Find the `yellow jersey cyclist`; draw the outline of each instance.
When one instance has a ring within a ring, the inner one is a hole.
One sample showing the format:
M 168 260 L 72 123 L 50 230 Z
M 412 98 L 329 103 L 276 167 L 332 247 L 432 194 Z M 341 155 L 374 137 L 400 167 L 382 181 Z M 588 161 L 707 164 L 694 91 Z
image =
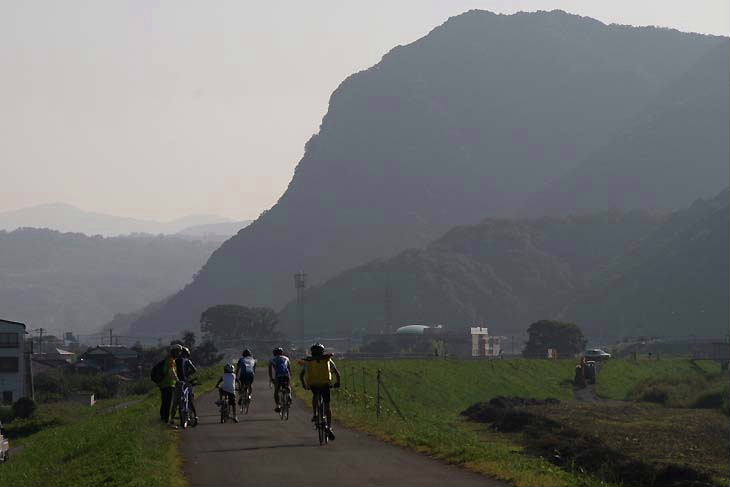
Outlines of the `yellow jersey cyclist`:
M 330 388 L 332 381 L 332 374 L 337 378 L 333 386 L 333 388 L 340 388 L 341 378 L 340 373 L 332 359 L 333 354 L 326 354 L 324 345 L 317 343 L 310 348 L 311 355 L 300 361 L 302 368 L 300 375 L 300 380 L 304 388 L 312 391 L 312 400 L 313 416 L 312 421 L 316 420 L 317 398 L 317 394 L 322 396 L 325 408 L 325 413 L 327 417 L 327 429 L 330 441 L 335 438 L 331 428 L 332 415 L 330 404 Z

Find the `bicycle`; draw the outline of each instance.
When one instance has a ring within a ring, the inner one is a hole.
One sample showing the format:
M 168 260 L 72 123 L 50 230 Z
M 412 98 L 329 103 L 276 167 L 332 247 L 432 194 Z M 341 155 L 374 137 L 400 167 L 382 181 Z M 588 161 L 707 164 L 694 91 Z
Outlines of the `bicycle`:
M 187 382 L 183 381 L 180 390 L 180 396 L 178 401 L 180 417 L 180 427 L 186 429 L 188 426 L 193 427 L 197 426 L 198 422 L 198 418 L 195 414 L 193 403 L 193 386 L 197 384 L 195 381 Z
M 219 390 L 219 399 L 216 403 L 220 409 L 220 423 L 222 424 L 229 420 L 231 417 L 230 411 L 232 407 L 235 407 L 235 403 L 233 406 L 229 403 L 228 398 Z
M 245 384 L 241 392 L 241 396 L 239 400 L 240 409 L 241 413 L 246 414 L 248 413 L 251 401 L 252 389 L 251 384 Z
M 329 429 L 327 421 L 326 410 L 324 400 L 321 394 L 316 392 L 312 392 L 316 395 L 316 402 L 315 419 L 314 423 L 318 433 L 319 445 L 326 445 L 329 441 Z
M 280 410 L 279 414 L 282 421 L 289 419 L 289 412 L 292 400 L 291 393 L 291 388 L 289 384 L 282 384 L 279 389 L 279 400 Z

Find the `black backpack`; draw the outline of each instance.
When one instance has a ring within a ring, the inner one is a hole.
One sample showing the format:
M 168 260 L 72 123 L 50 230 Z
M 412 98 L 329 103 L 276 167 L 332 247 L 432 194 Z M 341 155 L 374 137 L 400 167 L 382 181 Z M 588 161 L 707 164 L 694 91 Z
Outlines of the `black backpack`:
M 165 377 L 164 369 L 165 365 L 165 360 L 163 359 L 156 364 L 152 369 L 150 375 L 152 381 L 159 384 Z

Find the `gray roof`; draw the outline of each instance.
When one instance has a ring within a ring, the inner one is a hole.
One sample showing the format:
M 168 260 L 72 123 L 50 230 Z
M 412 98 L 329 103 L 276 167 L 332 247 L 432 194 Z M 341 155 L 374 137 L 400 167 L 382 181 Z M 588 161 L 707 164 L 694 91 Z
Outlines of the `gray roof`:
M 4 323 L 9 324 L 22 326 L 25 330 L 26 326 L 24 323 L 8 320 L 0 318 L 0 323 Z

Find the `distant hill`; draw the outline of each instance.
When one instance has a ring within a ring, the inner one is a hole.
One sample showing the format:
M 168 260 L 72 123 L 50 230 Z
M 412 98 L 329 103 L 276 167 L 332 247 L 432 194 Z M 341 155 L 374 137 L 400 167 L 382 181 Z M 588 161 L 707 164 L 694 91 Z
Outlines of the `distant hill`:
M 730 193 L 727 189 L 714 198 L 698 200 L 689 208 L 675 213 L 667 222 L 652 233 L 630 252 L 618 259 L 599 279 L 599 283 L 564 311 L 564 316 L 582 323 L 593 335 L 618 336 L 723 336 L 728 333 L 730 289 Z
M 54 230 L 25 228 L 10 232 L 0 231 L 0 309 L 3 317 L 25 322 L 34 328 L 43 327 L 61 331 L 95 331 L 119 313 L 136 310 L 155 300 L 162 299 L 192 280 L 194 274 L 218 245 L 213 242 L 203 242 L 168 236 L 89 237 L 79 233 L 60 233 Z
M 357 330 L 381 332 L 386 324 L 386 294 L 390 294 L 391 328 L 410 323 L 430 323 L 462 328 L 475 324 L 486 324 L 496 333 L 522 333 L 532 321 L 557 316 L 574 297 L 589 286 L 598 274 L 633 243 L 657 228 L 663 217 L 637 212 L 627 214 L 608 212 L 577 217 L 518 220 L 488 219 L 479 225 L 457 227 L 424 248 L 408 250 L 392 258 L 377 261 L 346 271 L 318 286 L 307 290 L 305 312 L 306 334 L 346 336 Z M 288 330 L 297 330 L 297 305 L 291 302 L 281 312 L 282 326 Z
M 0 230 L 12 231 L 18 228 L 32 227 L 37 228 L 46 228 L 63 232 L 75 232 L 90 235 L 117 236 L 137 233 L 158 234 L 173 234 L 194 226 L 207 224 L 228 223 L 228 219 L 213 215 L 191 215 L 167 222 L 160 222 L 121 217 L 99 213 L 85 211 L 71 205 L 61 203 L 41 205 L 0 213 Z
M 221 239 L 223 240 L 229 238 L 250 224 L 252 220 L 243 220 L 245 221 L 224 222 L 190 226 L 178 231 L 176 234 L 180 236 L 200 238 Z
M 700 61 L 713 50 L 728 45 L 728 38 L 683 33 L 666 29 L 605 25 L 595 20 L 558 11 L 501 15 L 473 10 L 453 18 L 415 42 L 392 49 L 376 66 L 348 77 L 334 92 L 318 133 L 309 140 L 291 182 L 277 204 L 215 251 L 194 281 L 153 312 L 146 313 L 131 326 L 138 332 L 172 332 L 197 322 L 202 311 L 212 304 L 227 303 L 281 307 L 294 296 L 292 273 L 305 270 L 316 285 L 353 266 L 425 244 L 455 225 L 474 224 L 485 216 L 508 217 L 525 208 L 528 199 L 610 146 L 616 151 L 603 159 L 620 164 L 660 188 L 666 184 L 679 194 L 676 198 L 630 199 L 639 208 L 654 208 L 714 193 L 719 178 L 714 170 L 709 184 L 703 171 L 718 161 L 689 160 L 676 171 L 648 171 L 621 160 L 627 156 L 618 137 L 629 124 L 640 130 L 657 128 L 650 137 L 660 145 L 678 136 L 673 124 L 634 124 L 645 113 L 654 113 L 666 93 L 687 90 L 675 98 L 689 104 L 677 114 L 700 113 L 704 102 L 690 95 L 704 86 L 702 80 L 728 69 L 728 62 L 710 66 Z M 706 138 L 684 140 L 684 152 L 703 154 Z M 635 162 L 652 169 L 661 153 L 654 151 Z M 592 185 L 575 188 L 577 206 L 592 189 Z M 717 106 L 727 111 L 727 94 L 717 94 Z M 710 71 L 681 81 L 692 68 Z M 600 195 L 607 191 L 598 180 L 592 182 Z M 672 181 L 684 177 L 687 188 L 677 187 Z

